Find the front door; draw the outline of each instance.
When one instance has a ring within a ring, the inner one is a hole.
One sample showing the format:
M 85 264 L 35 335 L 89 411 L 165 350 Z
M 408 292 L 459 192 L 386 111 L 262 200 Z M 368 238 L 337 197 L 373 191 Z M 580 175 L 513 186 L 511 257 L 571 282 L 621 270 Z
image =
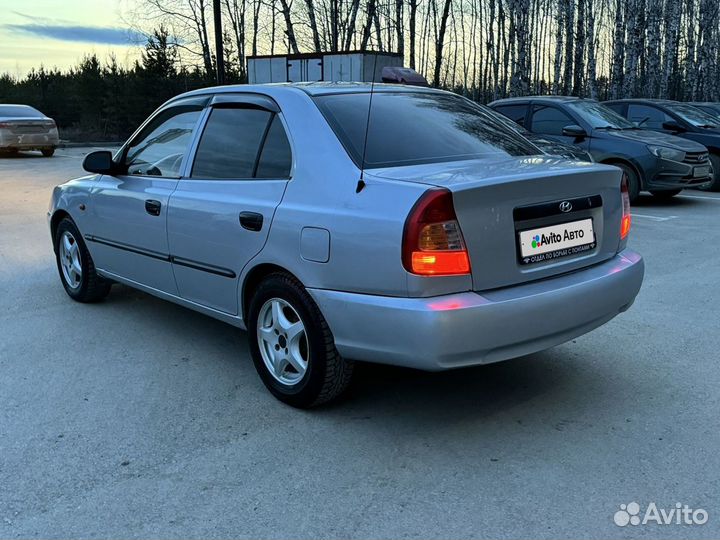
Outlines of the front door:
M 279 112 L 269 99 L 264 107 L 261 99 L 247 104 L 238 97 L 238 101 L 221 103 L 212 107 L 196 149 L 188 177 L 181 179 L 171 198 L 168 216 L 168 237 L 174 272 L 181 297 L 210 308 L 234 315 L 239 311 L 238 278 L 243 268 L 264 246 L 276 208 L 281 201 L 290 175 L 292 161 L 290 147 Z
M 167 237 L 167 212 L 170 196 L 177 186 L 181 168 L 206 99 L 202 100 L 194 99 L 166 108 L 155 115 L 121 153 L 122 173 L 115 176 L 103 175 L 92 192 L 88 210 L 92 213 L 91 226 L 86 235 L 96 265 L 100 269 L 163 292 L 178 294 L 171 266 Z

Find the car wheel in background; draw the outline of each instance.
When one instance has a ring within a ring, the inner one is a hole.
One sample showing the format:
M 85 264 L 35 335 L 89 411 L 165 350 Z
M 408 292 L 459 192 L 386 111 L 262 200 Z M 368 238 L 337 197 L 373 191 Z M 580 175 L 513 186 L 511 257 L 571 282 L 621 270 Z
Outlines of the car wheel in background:
M 56 148 L 48 148 L 46 149 L 42 149 L 41 151 L 43 156 L 46 157 L 51 157 L 54 155 L 55 149 Z
M 628 191 L 631 204 L 632 203 L 636 202 L 639 196 L 641 188 L 640 180 L 637 174 L 634 169 L 630 166 L 626 164 L 622 163 L 610 163 L 616 166 L 623 170 L 628 180 Z
M 339 396 L 349 385 L 353 371 L 353 362 L 342 358 L 335 347 L 332 333 L 318 307 L 301 284 L 292 276 L 282 273 L 273 273 L 261 282 L 251 300 L 248 312 L 248 335 L 253 362 L 264 384 L 276 398 L 294 407 L 307 408 L 330 401 Z
M 106 297 L 110 290 L 112 283 L 98 275 L 89 252 L 80 233 L 72 220 L 65 217 L 59 224 L 56 230 L 54 243 L 57 265 L 61 280 L 68 295 L 73 299 L 80 302 L 96 302 Z
M 720 191 L 720 155 L 714 154 L 710 154 L 709 158 L 711 162 L 713 170 L 713 182 L 710 184 L 700 189 L 708 191 Z
M 659 199 L 670 199 L 675 196 L 679 194 L 683 189 L 676 189 L 674 190 L 660 190 L 662 191 L 651 190 L 650 193 L 654 196 Z

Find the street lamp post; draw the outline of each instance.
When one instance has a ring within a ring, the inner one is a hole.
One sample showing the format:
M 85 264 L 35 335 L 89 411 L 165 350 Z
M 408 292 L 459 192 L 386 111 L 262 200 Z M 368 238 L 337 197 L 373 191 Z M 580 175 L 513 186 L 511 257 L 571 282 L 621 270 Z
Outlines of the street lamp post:
M 220 0 L 213 0 L 214 25 L 216 56 L 216 70 L 217 84 L 222 86 L 225 82 L 225 75 L 224 60 L 223 43 L 222 24 L 221 15 Z

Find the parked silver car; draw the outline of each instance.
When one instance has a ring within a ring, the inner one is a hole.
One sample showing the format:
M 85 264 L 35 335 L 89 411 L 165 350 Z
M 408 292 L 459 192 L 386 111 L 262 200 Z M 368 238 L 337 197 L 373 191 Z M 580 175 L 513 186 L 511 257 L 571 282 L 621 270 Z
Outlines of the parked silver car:
M 16 152 L 22 150 L 40 150 L 43 156 L 48 157 L 52 156 L 59 143 L 59 138 L 57 126 L 53 120 L 34 108 L 26 105 L 0 104 L 0 151 L 9 152 Z
M 485 108 L 453 94 L 425 88 L 377 85 L 371 99 L 369 84 L 310 84 L 306 85 L 230 86 L 195 91 L 173 98 L 154 113 L 113 157 L 108 151 L 88 154 L 83 165 L 91 174 L 56 187 L 52 197 L 49 220 L 60 277 L 69 296 L 85 303 L 106 297 L 113 282 L 121 282 L 248 330 L 253 361 L 264 383 L 277 398 L 300 408 L 334 399 L 349 383 L 355 360 L 437 370 L 495 362 L 543 350 L 590 331 L 629 308 L 640 289 L 644 271 L 642 257 L 625 247 L 631 221 L 626 186 L 619 168 L 547 157 L 526 139 L 497 121 Z

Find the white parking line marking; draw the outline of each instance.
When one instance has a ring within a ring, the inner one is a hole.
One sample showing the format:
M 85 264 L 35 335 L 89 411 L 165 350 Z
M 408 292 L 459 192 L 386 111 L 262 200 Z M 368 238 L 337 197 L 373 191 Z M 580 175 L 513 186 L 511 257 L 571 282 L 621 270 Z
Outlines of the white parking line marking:
M 708 200 L 716 202 L 720 202 L 720 198 L 716 197 L 707 196 L 685 195 L 680 195 L 679 198 L 688 198 L 693 199 Z
M 651 219 L 651 220 L 661 222 L 675 219 L 679 216 L 667 216 L 665 217 L 648 215 L 633 213 L 632 212 L 632 217 L 637 217 Z

